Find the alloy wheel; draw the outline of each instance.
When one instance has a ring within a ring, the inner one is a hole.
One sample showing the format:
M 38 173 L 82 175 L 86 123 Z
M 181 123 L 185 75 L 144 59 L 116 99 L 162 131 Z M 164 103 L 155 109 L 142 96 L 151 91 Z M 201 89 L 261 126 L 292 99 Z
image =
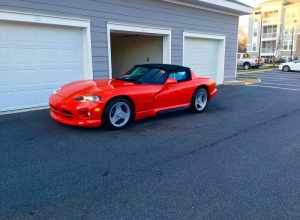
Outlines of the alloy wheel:
M 196 110 L 200 112 L 204 110 L 206 108 L 208 101 L 207 91 L 204 89 L 199 89 L 197 92 L 195 99 L 195 106 Z
M 125 102 L 123 102 L 119 101 L 121 102 L 116 102 L 110 109 L 109 115 L 109 119 L 112 125 L 117 128 L 120 128 L 124 126 L 129 122 L 131 115 L 131 109 L 129 105 Z

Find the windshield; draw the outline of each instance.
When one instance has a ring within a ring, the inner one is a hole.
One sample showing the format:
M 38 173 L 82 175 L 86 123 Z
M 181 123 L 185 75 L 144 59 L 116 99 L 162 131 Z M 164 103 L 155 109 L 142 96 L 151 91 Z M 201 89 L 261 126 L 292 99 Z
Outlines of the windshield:
M 137 83 L 144 84 L 164 84 L 168 76 L 166 71 L 162 69 L 158 68 L 154 68 L 141 66 L 137 66 L 132 69 L 126 74 L 119 78 L 121 80 Z

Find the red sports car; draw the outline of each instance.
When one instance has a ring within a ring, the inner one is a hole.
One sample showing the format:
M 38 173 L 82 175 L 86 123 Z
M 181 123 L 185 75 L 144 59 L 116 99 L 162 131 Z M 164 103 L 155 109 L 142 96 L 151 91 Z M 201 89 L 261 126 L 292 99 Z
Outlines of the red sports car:
M 97 80 L 79 81 L 68 84 L 55 91 L 50 98 L 51 117 L 58 122 L 69 125 L 83 127 L 97 127 L 104 125 L 112 129 L 122 129 L 132 121 L 154 116 L 159 112 L 165 111 L 173 109 L 190 107 L 195 112 L 203 112 L 206 108 L 208 103 L 217 92 L 216 84 L 214 80 L 204 77 L 200 77 L 190 69 L 182 66 L 158 64 L 147 64 L 134 66 L 128 73 L 117 79 L 109 80 Z

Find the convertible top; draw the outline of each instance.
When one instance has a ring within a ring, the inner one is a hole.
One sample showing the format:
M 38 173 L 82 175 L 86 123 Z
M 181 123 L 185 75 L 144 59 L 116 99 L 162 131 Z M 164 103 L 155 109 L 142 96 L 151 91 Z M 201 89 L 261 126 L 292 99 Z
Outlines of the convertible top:
M 136 65 L 135 67 L 141 67 L 156 68 L 166 70 L 167 72 L 176 71 L 181 71 L 183 70 L 190 71 L 190 68 L 189 68 L 182 66 L 178 65 L 164 64 L 144 64 L 140 65 Z

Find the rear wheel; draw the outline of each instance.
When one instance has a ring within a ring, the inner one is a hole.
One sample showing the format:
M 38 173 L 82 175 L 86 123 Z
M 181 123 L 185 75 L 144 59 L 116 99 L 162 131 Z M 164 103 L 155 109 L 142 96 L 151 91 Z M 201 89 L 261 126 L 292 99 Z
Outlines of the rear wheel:
M 284 66 L 282 70 L 285 72 L 289 72 L 290 71 L 290 67 L 288 66 Z
M 245 70 L 249 70 L 251 66 L 249 63 L 244 63 L 243 67 L 244 67 Z
M 131 122 L 133 115 L 133 109 L 131 104 L 127 99 L 121 98 L 117 98 L 109 103 L 105 110 L 104 121 L 105 126 L 109 128 L 110 129 L 115 129 L 113 130 L 121 129 L 125 127 Z
M 206 110 L 208 102 L 208 94 L 206 89 L 204 88 L 198 88 L 194 95 L 193 94 L 192 105 L 192 110 L 197 113 L 200 113 Z

